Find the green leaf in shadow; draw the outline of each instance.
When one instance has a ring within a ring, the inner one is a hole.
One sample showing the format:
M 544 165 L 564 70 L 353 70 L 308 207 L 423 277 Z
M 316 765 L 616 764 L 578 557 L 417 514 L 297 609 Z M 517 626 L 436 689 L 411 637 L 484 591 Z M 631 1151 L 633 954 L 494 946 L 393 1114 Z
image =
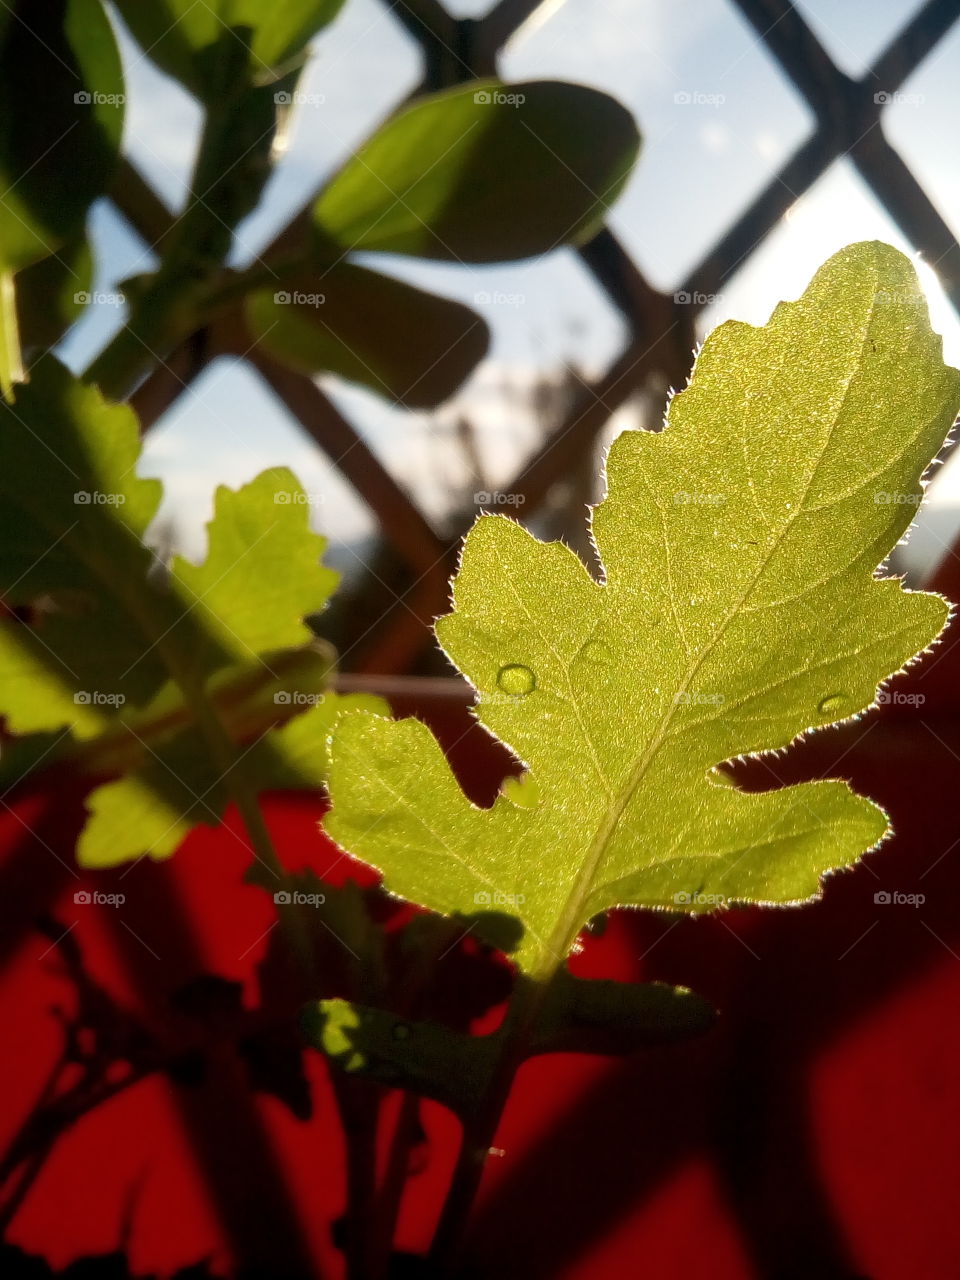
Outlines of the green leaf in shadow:
M 410 408 L 431 408 L 443 402 L 459 387 L 487 351 L 489 336 L 485 322 L 467 307 L 359 266 L 341 262 L 308 277 L 284 280 L 282 290 L 257 292 L 246 300 L 248 322 L 260 345 L 282 363 L 310 375 L 330 371 Z
M 306 1040 L 348 1073 L 362 1075 L 387 1086 L 406 1089 L 444 1104 L 465 1119 L 473 1115 L 484 1098 L 504 1044 L 504 1030 L 476 1037 L 433 1022 L 408 1020 L 382 1010 L 339 999 L 323 999 L 307 1007 L 302 1020 Z M 702 1035 L 714 1025 L 716 1014 L 707 1001 L 687 989 L 660 983 L 637 984 L 577 979 L 563 969 L 555 976 L 525 1056 L 557 1052 L 620 1056 Z
M 119 151 L 124 113 L 123 79 L 119 55 L 110 24 L 99 0 L 47 0 L 42 4 L 3 5 L 4 19 L 0 26 L 0 331 L 0 390 L 9 398 L 12 384 L 25 378 L 20 348 L 14 278 L 16 273 L 56 252 L 65 241 L 81 233 L 88 206 L 108 189 Z
M 0 405 L 0 582 L 9 612 L 0 621 L 0 713 L 16 735 L 66 730 L 66 742 L 44 745 L 78 759 L 84 769 L 123 774 L 91 797 L 92 819 L 80 842 L 81 860 L 101 867 L 146 853 L 166 857 L 194 822 L 218 822 L 233 783 L 248 793 L 270 788 L 318 786 L 325 772 L 330 726 L 345 703 L 327 691 L 332 655 L 314 641 L 304 618 L 324 607 L 338 576 L 319 563 L 326 541 L 311 530 L 308 498 L 290 472 L 280 467 L 263 473 L 237 491 L 218 489 L 205 560 L 197 565 L 178 557 L 162 566 L 142 540 L 159 504 L 161 485 L 136 475 L 140 446 L 138 423 L 129 408 L 107 405 L 96 390 L 77 381 L 52 357 L 42 358 L 31 383 L 18 387 L 14 406 Z M 40 763 L 29 749 L 16 752 L 28 770 Z M 385 709 L 379 699 L 362 699 L 371 712 Z

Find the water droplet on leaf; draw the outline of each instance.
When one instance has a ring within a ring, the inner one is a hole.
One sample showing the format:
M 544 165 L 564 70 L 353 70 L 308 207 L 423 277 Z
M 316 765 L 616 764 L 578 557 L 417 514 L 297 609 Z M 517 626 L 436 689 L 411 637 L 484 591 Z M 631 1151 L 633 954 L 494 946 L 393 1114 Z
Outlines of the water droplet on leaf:
M 536 687 L 536 679 L 533 671 L 524 664 L 508 664 L 501 668 L 497 677 L 497 683 L 501 690 L 509 695 L 523 696 L 532 692 Z
M 613 656 L 611 649 L 604 641 L 594 639 L 586 642 L 580 651 L 580 656 L 595 665 L 605 665 L 611 661 Z
M 819 712 L 826 715 L 838 712 L 842 707 L 845 700 L 842 694 L 832 694 L 824 697 L 819 703 L 818 708 Z

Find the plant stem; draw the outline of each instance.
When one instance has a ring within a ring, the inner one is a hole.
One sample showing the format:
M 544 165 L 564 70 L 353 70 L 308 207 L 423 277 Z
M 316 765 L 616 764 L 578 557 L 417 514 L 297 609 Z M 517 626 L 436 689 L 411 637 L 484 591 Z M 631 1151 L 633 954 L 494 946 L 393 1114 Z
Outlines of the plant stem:
M 332 1077 L 334 1093 L 346 1142 L 346 1196 L 347 1206 L 343 1221 L 344 1233 L 343 1246 L 346 1280 L 370 1280 L 375 1273 L 373 1264 L 374 1236 L 370 1228 L 375 1212 L 377 1138 L 383 1091 L 366 1081 L 345 1076 Z
M 376 1203 L 372 1230 L 374 1239 L 371 1252 L 372 1280 L 381 1280 L 388 1274 L 390 1257 L 408 1174 L 411 1151 L 420 1133 L 420 1097 L 412 1091 L 405 1091 L 390 1144 L 386 1167 Z M 423 1017 L 426 1010 L 428 988 L 436 963 L 459 942 L 460 926 L 457 921 L 436 917 L 432 933 L 416 953 L 415 962 L 404 983 L 405 996 L 398 1010 L 399 1015 L 415 1020 Z
M 558 963 L 538 978 L 519 976 L 507 1014 L 502 1052 L 484 1097 L 476 1114 L 464 1122 L 460 1151 L 429 1255 L 440 1275 L 453 1274 L 459 1260 L 465 1231 L 480 1184 L 487 1159 L 517 1072 L 525 1058 L 531 1037 Z
M 134 295 L 127 324 L 92 363 L 84 376 L 114 402 L 128 399 L 145 377 L 183 341 L 211 318 L 210 303 L 217 278 L 232 247 L 236 225 L 256 206 L 271 172 L 269 155 L 277 116 L 269 89 L 251 87 L 247 73 L 248 49 L 229 31 L 208 51 L 217 76 L 205 98 L 204 125 L 194 164 L 186 207 L 166 231 L 158 271 Z
M 375 1207 L 372 1273 L 374 1280 L 379 1280 L 388 1274 L 390 1257 L 399 1213 L 409 1172 L 410 1155 L 420 1131 L 420 1097 L 411 1091 L 405 1091 L 402 1097 L 385 1170 Z

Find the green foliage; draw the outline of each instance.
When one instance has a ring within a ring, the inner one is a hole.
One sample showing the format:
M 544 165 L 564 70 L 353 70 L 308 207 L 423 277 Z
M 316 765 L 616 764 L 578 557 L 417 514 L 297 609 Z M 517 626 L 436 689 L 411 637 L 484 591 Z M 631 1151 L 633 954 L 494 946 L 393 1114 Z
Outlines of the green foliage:
M 177 556 L 170 566 L 158 565 L 143 539 L 161 498 L 160 482 L 136 476 L 140 431 L 130 409 L 108 405 L 47 356 L 11 406 L 0 407 L 0 557 L 8 607 L 29 610 L 29 622 L 8 617 L 0 623 L 0 709 L 16 735 L 70 729 L 64 752 L 86 742 L 87 767 L 120 769 L 126 776 L 93 792 L 92 818 L 80 842 L 81 861 L 103 866 L 148 852 L 157 857 L 170 854 L 194 822 L 218 822 L 232 787 L 242 782 L 252 792 L 278 786 L 316 787 L 322 782 L 330 724 L 340 707 L 358 703 L 326 693 L 332 655 L 314 645 L 304 618 L 323 609 L 338 576 L 318 563 L 326 542 L 309 529 L 309 506 L 298 483 L 285 468 L 265 472 L 238 491 L 218 490 L 206 561 L 197 566 Z M 229 752 L 240 741 L 245 744 L 240 765 Z M 359 704 L 382 710 L 379 699 L 360 699 Z
M 524 258 L 547 252 L 561 243 L 579 243 L 595 232 L 629 175 L 640 147 L 636 126 L 630 114 L 610 96 L 582 86 L 546 81 L 505 85 L 496 81 L 476 81 L 419 99 L 388 121 L 333 178 L 313 208 L 322 251 L 329 242 L 344 250 L 375 250 L 452 261 L 482 263 Z
M 348 261 L 351 252 L 382 252 L 477 264 L 524 259 L 593 237 L 628 178 L 640 141 L 632 117 L 611 98 L 576 84 L 473 82 L 416 100 L 385 122 L 253 267 L 229 269 L 237 225 L 260 205 L 278 150 L 273 144 L 311 38 L 336 16 L 343 0 L 115 0 L 145 55 L 200 99 L 205 120 L 184 209 L 170 224 L 134 183 L 124 210 L 159 250 L 157 270 L 125 285 L 129 321 L 79 382 L 46 353 L 24 383 L 20 332 L 31 359 L 61 339 L 93 274 L 83 221 L 114 176 L 124 112 L 120 59 L 101 0 L 0 5 L 0 499 L 0 708 L 5 730 L 0 790 L 58 759 L 93 783 L 77 858 L 90 868 L 170 855 L 196 823 L 216 824 L 234 801 L 256 857 L 247 879 L 270 891 L 309 998 L 307 1038 L 361 1084 L 336 1083 L 352 1150 L 348 1237 L 376 1180 L 375 1082 L 438 1098 L 464 1118 L 465 1141 L 449 1204 L 465 1215 L 514 1072 L 525 1058 L 548 1051 L 623 1054 L 707 1031 L 715 1012 L 686 988 L 576 980 L 563 964 L 581 928 L 617 905 L 702 913 L 732 903 L 797 903 L 817 895 L 824 872 L 851 864 L 886 834 L 886 815 L 837 780 L 747 796 L 717 767 L 733 756 L 785 747 L 800 733 L 862 712 L 882 681 L 937 637 L 946 603 L 874 575 L 908 523 L 923 471 L 951 425 L 960 397 L 959 376 L 943 367 L 909 264 L 885 245 L 857 245 L 826 264 L 800 302 L 783 305 L 763 330 L 728 323 L 708 340 L 662 434 L 626 433 L 610 451 L 609 493 L 592 520 L 606 580 L 597 583 L 566 547 L 540 543 L 511 520 L 485 517 L 472 529 L 439 638 L 479 694 L 478 716 L 526 765 L 488 811 L 468 804 L 432 734 L 417 720 L 393 722 L 379 698 L 331 693 L 334 654 L 307 626 L 335 587 L 302 490 L 288 470 L 271 469 L 236 491 L 218 490 L 203 563 L 158 561 L 144 540 L 162 497 L 159 482 L 138 477 L 139 430 L 132 412 L 107 402 L 127 398 L 173 351 L 250 350 L 308 374 L 331 371 L 406 405 L 429 408 L 450 396 L 487 350 L 487 326 L 469 310 Z M 458 942 L 459 925 L 424 913 L 401 931 L 383 930 L 364 890 L 282 870 L 256 799 L 267 788 L 319 788 L 329 776 L 334 807 L 326 827 L 345 849 L 383 869 L 386 890 L 468 923 L 473 940 L 509 953 L 519 969 L 502 1026 L 482 1037 L 427 1020 L 441 1006 L 430 971 Z M 400 1196 L 395 1184 L 419 1129 L 404 1107 L 376 1207 L 371 1256 L 383 1255 Z M 452 1239 L 446 1213 L 440 1226 L 441 1256 Z M 288 956 L 266 957 L 288 977 Z
M 220 89 L 215 74 L 211 71 L 210 54 L 229 31 L 231 40 L 246 44 L 249 51 L 244 61 L 244 73 L 249 82 L 267 83 L 277 78 L 288 61 L 300 54 L 311 37 L 335 18 L 344 0 L 274 0 L 267 6 L 260 0 L 148 0 L 117 0 L 117 8 L 136 40 L 159 66 L 202 100 L 211 101 Z
M 81 234 L 71 238 L 53 254 L 25 268 L 16 278 L 16 299 L 21 340 L 23 351 L 39 353 L 56 345 L 73 323 L 79 320 L 90 296 L 93 278 L 93 259 L 86 236 Z
M 434 407 L 453 393 L 487 351 L 486 324 L 464 307 L 342 261 L 347 252 L 378 250 L 467 263 L 516 260 L 590 238 L 626 181 L 640 145 L 630 113 L 608 96 L 585 87 L 547 81 L 509 86 L 493 80 L 475 81 L 418 99 L 387 121 L 326 185 L 313 206 L 310 234 L 276 260 L 232 277 L 223 271 L 237 223 L 256 208 L 272 169 L 278 110 L 285 113 L 309 39 L 335 18 L 343 0 L 283 0 L 266 8 L 253 0 L 219 0 L 207 5 L 184 0 L 118 0 L 118 10 L 146 55 L 204 102 L 205 124 L 186 208 L 165 240 L 158 272 L 126 285 L 132 303 L 130 324 L 97 359 L 90 374 L 110 399 L 126 399 L 151 369 L 155 356 L 163 357 L 199 327 L 238 305 L 252 339 L 274 359 L 308 375 L 330 371 L 411 407 Z M 5 296 L 10 328 L 15 318 L 11 297 Z
M 283 276 L 283 289 L 256 292 L 247 302 L 247 322 L 261 345 L 279 360 L 305 373 L 332 371 L 412 407 L 433 407 L 449 397 L 486 351 L 486 324 L 466 308 L 341 261 L 346 251 L 382 251 L 466 263 L 486 263 L 527 257 L 590 238 L 623 186 L 637 156 L 639 137 L 631 115 L 610 97 L 584 87 L 553 82 L 504 85 L 497 81 L 476 81 L 421 98 L 387 121 L 331 180 L 314 206 L 314 265 Z
M 119 57 L 108 20 L 98 0 L 51 0 L 43 5 L 15 5 L 0 34 L 4 74 L 0 79 L 0 177 L 4 186 L 0 201 L 0 258 L 4 270 L 17 271 L 49 254 L 81 228 L 89 204 L 105 191 L 115 165 L 123 124 L 123 84 Z
M 24 378 L 13 280 L 17 272 L 55 253 L 69 238 L 79 235 L 89 205 L 104 193 L 112 176 L 120 145 L 124 112 L 123 82 L 118 50 L 100 0 L 46 0 L 43 5 L 5 4 L 0 29 L 0 198 L 0 389 L 7 398 L 13 383 Z
M 908 526 L 925 468 L 942 443 L 960 404 L 960 374 L 944 367 L 911 264 L 889 245 L 862 244 L 843 251 L 825 264 L 799 302 L 781 304 L 763 329 L 731 321 L 712 333 L 699 355 L 689 387 L 674 398 L 663 433 L 625 432 L 613 445 L 607 462 L 608 496 L 594 512 L 593 529 L 606 580 L 596 583 L 567 547 L 539 542 L 506 517 L 481 517 L 467 539 L 454 589 L 454 611 L 436 626 L 441 644 L 479 692 L 478 718 L 522 758 L 537 788 L 519 804 L 504 794 L 488 812 L 466 802 L 435 740 L 423 724 L 362 714 L 345 717 L 336 732 L 329 783 L 334 805 L 325 827 L 344 848 L 381 869 L 387 889 L 437 911 L 472 919 L 478 936 L 510 950 L 521 969 L 540 978 L 555 972 L 589 918 L 616 905 L 699 912 L 734 903 L 787 904 L 811 900 L 825 871 L 851 865 L 888 831 L 884 812 L 839 781 L 823 781 L 752 795 L 722 784 L 715 767 L 733 756 L 786 747 L 798 734 L 857 714 L 872 704 L 878 684 L 935 640 L 947 616 L 947 603 L 873 574 Z
M 304 1014 L 305 1033 L 310 1042 L 347 1072 L 363 1075 L 384 1085 L 408 1089 L 441 1102 L 466 1120 L 481 1109 L 508 1035 L 507 1025 L 486 1036 L 472 1036 L 435 1023 L 405 1020 L 387 1012 L 337 999 L 324 999 L 309 1007 Z M 551 988 L 537 1027 L 526 1048 L 526 1057 L 558 1051 L 621 1055 L 703 1034 L 715 1023 L 715 1012 L 705 1000 L 684 988 L 658 983 L 637 984 L 577 979 L 563 970 Z
M 337 263 L 326 269 L 321 278 L 307 276 L 284 280 L 284 291 L 262 291 L 249 296 L 246 313 L 252 329 L 260 335 L 260 346 L 282 362 L 307 373 L 330 369 L 410 408 L 433 407 L 450 396 L 484 355 L 489 342 L 486 324 L 469 308 L 350 263 Z

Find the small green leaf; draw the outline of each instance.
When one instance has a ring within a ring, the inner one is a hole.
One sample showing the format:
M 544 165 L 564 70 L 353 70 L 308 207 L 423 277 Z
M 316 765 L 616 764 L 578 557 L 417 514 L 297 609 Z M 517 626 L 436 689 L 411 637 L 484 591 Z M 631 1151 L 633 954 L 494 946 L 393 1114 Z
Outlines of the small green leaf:
M 298 481 L 286 467 L 266 470 L 237 491 L 219 485 L 215 495 L 213 519 L 208 526 L 208 552 L 200 566 L 175 556 L 171 569 L 171 586 L 188 607 L 173 635 L 178 640 L 183 629 L 182 646 L 192 668 L 208 673 L 223 664 L 223 654 L 239 662 L 272 649 L 293 648 L 309 641 L 311 633 L 302 619 L 324 606 L 340 578 L 334 570 L 318 565 L 327 541 L 310 530 L 310 505 Z
M 889 830 L 884 812 L 834 779 L 749 795 L 716 781 L 715 765 L 739 755 L 783 748 L 803 732 L 857 715 L 874 701 L 877 685 L 936 640 L 949 611 L 942 597 L 912 592 L 874 572 L 904 533 L 921 493 L 920 478 L 954 421 L 960 401 L 960 374 L 944 366 L 912 265 L 889 245 L 852 245 L 825 264 L 799 301 L 781 304 L 762 329 L 731 321 L 713 332 L 697 358 L 689 387 L 673 399 L 663 432 L 626 431 L 614 443 L 607 462 L 608 496 L 594 511 L 592 527 L 606 576 L 600 585 L 563 544 L 542 544 L 506 517 L 481 517 L 467 539 L 454 590 L 454 611 L 437 624 L 442 646 L 479 692 L 478 718 L 526 764 L 538 788 L 522 806 L 502 795 L 489 811 L 468 804 L 431 732 L 420 721 L 344 716 L 336 733 L 329 783 L 333 806 L 326 829 L 346 850 L 380 868 L 388 890 L 439 912 L 475 919 L 478 935 L 497 943 L 486 927 L 488 911 L 523 930 L 514 956 L 521 968 L 541 978 L 556 969 L 591 916 L 619 905 L 701 913 L 734 903 L 795 904 L 816 898 L 824 872 L 851 865 Z
M 246 745 L 240 755 L 238 778 L 226 779 L 194 725 L 145 748 L 146 761 L 139 768 L 94 790 L 87 802 L 89 817 L 77 845 L 77 861 L 84 866 L 101 868 L 115 866 L 147 854 L 156 861 L 171 856 L 194 825 L 218 826 L 231 797 L 231 784 L 239 781 L 256 792 L 271 790 L 320 790 L 326 777 L 329 733 L 337 716 L 347 711 L 383 711 L 381 699 L 361 694 L 339 696 L 331 693 L 312 695 L 317 700 L 288 723 Z
M 282 363 L 310 374 L 333 372 L 411 408 L 433 408 L 452 395 L 486 353 L 489 337 L 485 323 L 467 307 L 422 291 L 400 281 L 347 263 L 333 264 L 311 278 L 284 280 L 284 289 L 253 294 L 246 303 L 249 324 L 260 345 Z
M 145 708 L 122 706 L 96 737 L 77 739 L 62 730 L 13 739 L 0 758 L 0 790 L 14 785 L 38 766 L 46 767 L 66 761 L 83 776 L 101 777 L 135 771 L 143 766 L 162 743 L 196 723 L 195 711 L 172 682 Z M 334 652 L 317 640 L 304 648 L 271 652 L 239 666 L 225 668 L 212 677 L 205 688 L 208 700 L 232 742 L 249 744 L 269 730 L 285 724 L 326 693 L 334 670 Z M 383 710 L 384 705 L 377 698 L 367 698 L 369 710 Z
M 332 245 L 349 250 L 377 250 L 445 260 L 482 263 L 524 258 L 591 237 L 624 185 L 638 153 L 639 137 L 632 116 L 614 98 L 586 87 L 549 81 L 504 85 L 494 81 L 476 81 L 417 100 L 386 123 L 334 177 L 313 208 L 322 252 Z
M 201 685 L 219 669 L 250 661 L 268 650 L 304 645 L 313 637 L 302 618 L 323 608 L 337 580 L 333 571 L 318 566 L 326 541 L 310 530 L 307 497 L 288 469 L 267 470 L 235 494 L 221 486 L 216 497 L 208 557 L 201 566 L 176 558 L 168 575 L 160 572 L 142 538 L 160 503 L 160 483 L 135 475 L 140 446 L 138 423 L 128 408 L 106 405 L 96 391 L 75 381 L 54 359 L 40 361 L 35 382 L 20 388 L 13 409 L 0 409 L 0 568 L 7 583 L 6 603 L 38 607 L 41 621 L 32 628 L 8 621 L 0 626 L 0 674 L 3 678 L 3 709 L 13 732 L 20 733 L 71 725 L 78 736 L 93 736 L 111 723 L 119 707 L 145 708 L 172 677 Z
M 277 0 L 266 6 L 262 0 L 201 0 L 117 0 L 117 8 L 140 47 L 157 65 L 204 101 L 213 89 L 206 57 L 228 28 L 241 35 L 251 45 L 247 71 L 252 82 L 272 81 L 288 61 L 300 54 L 312 36 L 330 23 L 342 7 L 344 0 Z
M 238 667 L 221 670 L 207 682 L 205 695 L 231 742 L 240 747 L 240 758 L 227 778 L 211 758 L 193 708 L 174 684 L 165 687 L 151 705 L 143 710 L 122 708 L 100 737 L 59 751 L 85 773 L 121 773 L 123 777 L 94 789 L 87 804 L 90 815 L 77 847 L 78 861 L 85 866 L 110 867 L 147 854 L 156 861 L 170 856 L 195 824 L 218 825 L 231 798 L 231 785 L 238 783 L 255 792 L 270 790 L 318 790 L 325 782 L 330 732 L 335 719 L 346 711 L 367 710 L 381 715 L 388 708 L 380 698 L 366 694 L 337 695 L 328 688 L 334 670 L 332 650 L 319 644 L 267 653 Z

